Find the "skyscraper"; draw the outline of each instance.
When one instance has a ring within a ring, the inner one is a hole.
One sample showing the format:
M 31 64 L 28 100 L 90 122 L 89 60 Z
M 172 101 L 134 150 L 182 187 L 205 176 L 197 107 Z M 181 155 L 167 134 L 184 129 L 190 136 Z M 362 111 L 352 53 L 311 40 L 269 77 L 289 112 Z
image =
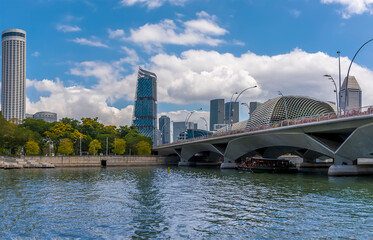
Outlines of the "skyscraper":
M 167 116 L 164 115 L 159 118 L 159 128 L 162 137 L 161 139 L 161 143 L 164 144 L 170 143 L 170 118 Z
M 1 108 L 4 119 L 19 123 L 25 118 L 25 98 L 26 62 L 26 33 L 24 30 L 16 29 L 10 29 L 2 31 L 2 67 L 1 90 Z
M 215 123 L 216 124 L 223 124 L 224 122 L 224 99 L 215 99 L 210 101 L 210 131 L 216 130 L 214 128 Z
M 157 145 L 157 88 L 157 76 L 153 73 L 145 70 L 139 67 L 136 91 L 134 111 L 133 124 L 139 131 L 141 134 L 152 138 L 154 145 Z
M 342 110 L 351 111 L 349 110 L 356 109 L 360 109 L 362 106 L 362 91 L 355 77 L 353 76 L 349 76 L 348 83 L 348 87 L 346 88 L 346 77 L 343 83 L 340 91 L 341 97 L 340 106 Z M 347 103 L 346 108 L 345 110 L 345 105 L 346 97 L 347 95 Z
M 239 102 L 228 102 L 226 103 L 225 104 L 225 122 L 226 124 L 230 124 L 239 122 Z

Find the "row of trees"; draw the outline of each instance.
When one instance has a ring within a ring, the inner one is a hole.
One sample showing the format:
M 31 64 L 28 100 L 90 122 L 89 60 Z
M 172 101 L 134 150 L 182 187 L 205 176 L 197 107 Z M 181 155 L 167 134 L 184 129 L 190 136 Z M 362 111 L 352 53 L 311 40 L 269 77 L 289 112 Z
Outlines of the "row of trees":
M 81 151 L 84 154 L 116 154 L 121 155 L 125 154 L 132 155 L 151 155 L 151 150 L 152 142 L 151 138 L 141 135 L 135 127 L 121 126 L 118 127 L 110 125 L 106 126 L 99 122 L 97 118 L 82 118 L 81 121 L 69 118 L 62 118 L 59 122 L 49 123 L 43 120 L 25 119 L 22 124 L 14 124 L 5 120 L 0 113 L 0 155 L 13 155 L 25 153 L 31 155 L 36 155 L 40 154 L 45 155 L 80 155 Z

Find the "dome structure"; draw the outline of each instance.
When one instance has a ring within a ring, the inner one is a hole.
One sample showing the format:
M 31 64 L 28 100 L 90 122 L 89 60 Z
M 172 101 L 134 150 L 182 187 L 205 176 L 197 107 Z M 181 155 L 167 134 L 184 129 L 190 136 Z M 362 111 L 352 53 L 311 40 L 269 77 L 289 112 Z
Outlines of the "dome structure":
M 335 113 L 335 104 L 318 100 L 311 98 L 303 96 L 281 96 L 267 101 L 259 106 L 251 115 L 247 123 L 246 129 L 251 129 L 249 128 L 265 125 L 276 122 L 280 121 L 285 120 L 287 114 L 287 119 L 294 119 L 322 114 L 331 113 Z M 286 112 L 285 109 L 285 104 L 286 106 Z

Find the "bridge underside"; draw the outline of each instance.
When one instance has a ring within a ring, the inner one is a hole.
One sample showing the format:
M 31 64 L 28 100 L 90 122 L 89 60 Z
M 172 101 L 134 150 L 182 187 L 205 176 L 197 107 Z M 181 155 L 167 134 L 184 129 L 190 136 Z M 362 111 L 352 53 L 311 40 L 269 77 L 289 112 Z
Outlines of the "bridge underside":
M 233 138 L 225 142 L 215 143 L 193 143 L 182 145 L 181 147 L 172 149 L 180 158 L 180 165 L 190 165 L 207 163 L 205 165 L 218 164 L 222 161 L 221 168 L 234 168 L 245 158 L 249 156 L 260 156 L 268 158 L 277 158 L 285 154 L 289 153 L 303 158 L 303 162 L 315 163 L 316 159 L 329 158 L 334 160 L 334 167 L 328 172 L 332 175 L 352 175 L 359 174 L 359 167 L 357 164 L 357 158 L 373 158 L 373 124 L 371 120 L 362 125 L 357 126 L 328 128 L 319 127 L 309 130 L 300 128 L 277 131 L 260 132 Z

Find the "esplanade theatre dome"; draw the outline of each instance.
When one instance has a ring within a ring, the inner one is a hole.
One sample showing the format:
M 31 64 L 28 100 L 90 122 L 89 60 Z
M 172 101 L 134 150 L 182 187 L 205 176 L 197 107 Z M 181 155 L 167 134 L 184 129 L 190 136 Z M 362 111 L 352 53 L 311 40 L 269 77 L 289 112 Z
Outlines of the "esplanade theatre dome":
M 303 96 L 281 96 L 267 101 L 259 106 L 251 115 L 247 123 L 246 129 L 259 126 L 265 125 L 286 119 L 285 110 L 285 103 L 286 105 L 287 119 L 294 119 L 304 117 L 319 115 L 319 114 L 334 113 L 336 108 L 335 103 L 326 102 Z

